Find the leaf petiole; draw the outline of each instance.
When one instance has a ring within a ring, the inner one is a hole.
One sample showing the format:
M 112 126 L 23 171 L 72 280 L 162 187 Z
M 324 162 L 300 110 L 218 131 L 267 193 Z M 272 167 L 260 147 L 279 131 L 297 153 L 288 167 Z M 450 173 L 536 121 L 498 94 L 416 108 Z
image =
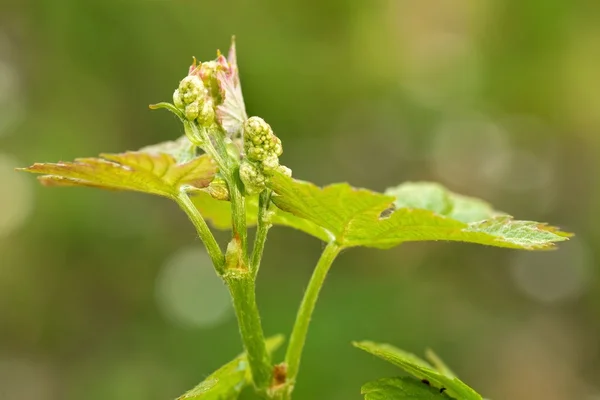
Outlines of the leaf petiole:
M 287 367 L 287 381 L 289 386 L 288 390 L 291 394 L 298 372 L 302 353 L 306 339 L 311 317 L 313 312 L 322 286 L 329 270 L 333 262 L 342 249 L 337 243 L 332 241 L 325 248 L 316 266 L 301 303 L 296 319 L 287 349 L 285 360 Z
M 194 205 L 185 191 L 181 191 L 174 199 L 179 206 L 187 215 L 190 220 L 194 225 L 200 238 L 204 244 L 209 255 L 218 274 L 222 275 L 224 271 L 225 258 L 221 249 L 201 214 Z

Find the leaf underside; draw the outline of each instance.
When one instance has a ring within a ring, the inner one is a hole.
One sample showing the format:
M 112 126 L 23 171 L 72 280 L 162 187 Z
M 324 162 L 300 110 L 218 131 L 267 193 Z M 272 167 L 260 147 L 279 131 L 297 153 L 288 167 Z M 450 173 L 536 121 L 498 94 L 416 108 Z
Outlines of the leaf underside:
M 230 202 L 215 199 L 205 192 L 198 191 L 193 193 L 192 200 L 194 204 L 200 212 L 211 224 L 214 228 L 225 230 L 231 229 L 231 209 Z M 308 220 L 299 217 L 272 206 L 271 209 L 272 213 L 271 222 L 274 224 L 294 228 L 316 237 L 324 241 L 328 241 L 330 237 L 325 229 Z M 246 205 L 247 225 L 252 226 L 256 225 L 258 212 L 258 196 L 246 197 Z
M 444 392 L 430 386 L 417 379 L 410 377 L 396 377 L 392 378 L 384 378 L 369 382 L 363 385 L 361 389 L 361 394 L 363 394 L 365 400 L 441 400 L 450 398 Z
M 482 400 L 482 397 L 471 388 L 454 376 L 445 375 L 442 371 L 434 369 L 430 364 L 413 354 L 409 353 L 387 344 L 380 344 L 367 341 L 353 343 L 354 346 L 376 356 L 397 366 L 419 380 L 425 382 L 440 393 L 440 391 L 451 398 L 463 400 Z
M 385 194 L 354 188 L 345 183 L 335 184 L 320 188 L 311 183 L 297 180 L 278 174 L 271 178 L 270 184 L 275 193 L 273 201 L 280 209 L 320 226 L 340 245 L 346 247 L 362 246 L 378 248 L 390 248 L 407 241 L 460 241 L 502 247 L 531 250 L 548 249 L 554 246 L 555 242 L 566 240 L 570 235 L 550 226 L 532 221 L 516 221 L 511 217 L 495 211 L 484 201 L 455 194 L 437 184 L 425 183 L 407 183 L 387 190 Z
M 233 360 L 220 368 L 195 387 L 176 399 L 178 400 L 232 400 L 237 399 L 243 388 L 251 384 L 251 376 L 247 360 L 245 354 L 241 354 Z M 267 339 L 267 348 L 270 354 L 277 349 L 283 342 L 283 336 L 279 335 Z
M 168 197 L 175 197 L 183 187 L 198 188 L 205 188 L 213 178 L 217 169 L 214 163 L 206 154 L 195 158 L 190 154 L 191 150 L 184 137 L 176 141 L 168 142 L 134 151 L 117 154 L 101 154 L 99 158 L 80 158 L 72 162 L 46 163 L 38 163 L 20 170 L 43 175 L 38 178 L 45 186 L 83 186 L 114 190 L 125 190 L 141 192 Z

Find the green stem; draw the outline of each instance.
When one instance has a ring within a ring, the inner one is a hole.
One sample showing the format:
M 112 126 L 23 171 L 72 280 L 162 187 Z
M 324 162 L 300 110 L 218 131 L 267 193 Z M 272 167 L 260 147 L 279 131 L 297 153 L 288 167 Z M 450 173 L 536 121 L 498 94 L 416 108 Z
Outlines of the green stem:
M 232 218 L 232 238 L 225 257 L 220 252 L 219 263 L 220 267 L 218 271 L 228 286 L 233 302 L 242 340 L 252 375 L 253 383 L 259 391 L 265 395 L 272 379 L 272 371 L 271 360 L 267 349 L 256 300 L 254 276 L 248 266 L 246 212 L 245 199 L 242 191 L 243 185 L 238 176 L 239 160 L 233 157 L 228 153 L 224 133 L 219 128 L 211 131 L 199 127 L 194 123 L 187 123 L 186 128 L 186 133 L 192 142 L 201 147 L 215 160 L 223 177 L 227 182 L 229 188 Z M 187 204 L 182 198 L 180 203 L 184 208 L 194 223 L 198 223 L 197 228 L 201 237 L 205 234 L 205 222 L 186 196 Z M 191 206 L 196 213 L 186 209 Z
M 230 201 L 231 205 L 233 238 L 238 241 L 242 250 L 242 255 L 245 265 L 248 261 L 247 250 L 247 235 L 246 212 L 245 198 L 242 192 L 243 185 L 238 176 L 239 160 L 232 158 L 228 152 L 225 140 L 225 133 L 220 129 L 215 129 L 208 134 L 205 130 L 207 146 L 211 153 L 214 153 L 213 157 L 217 163 L 224 178 L 227 182 L 230 193 Z
M 259 269 L 268 232 L 271 226 L 269 208 L 271 193 L 271 189 L 267 189 L 262 191 L 259 197 L 259 206 L 257 226 L 256 236 L 255 238 L 250 266 L 250 270 L 255 279 Z
M 248 259 L 247 252 L 247 235 L 245 198 L 244 197 L 240 190 L 241 184 L 237 175 L 237 167 L 235 173 L 231 173 L 227 179 L 229 182 L 230 198 L 232 218 L 233 237 L 239 239 L 240 246 L 242 250 L 242 258 L 246 264 Z
M 221 170 L 229 171 L 229 166 L 227 154 L 220 151 L 213 144 L 211 137 L 215 135 L 210 135 L 206 128 L 198 126 L 197 122 L 184 121 L 184 129 L 189 140 L 193 144 L 203 149 L 216 163 Z
M 293 388 L 299 368 L 301 357 L 307 334 L 312 314 L 321 288 L 328 272 L 332 264 L 336 257 L 342 249 L 336 242 L 330 242 L 323 252 L 312 275 L 298 312 L 287 350 L 285 360 L 288 370 L 287 380 L 290 386 L 290 393 Z
M 213 264 L 219 275 L 223 274 L 224 265 L 225 261 L 224 256 L 220 248 L 208 226 L 202 216 L 192 202 L 186 192 L 182 192 L 178 195 L 174 199 L 180 207 L 187 215 L 196 228 L 198 235 L 204 244 Z
M 272 377 L 272 373 L 271 360 L 266 345 L 255 296 L 255 282 L 250 272 L 247 270 L 228 270 L 224 276 L 232 297 L 240 331 L 255 386 L 264 393 L 271 383 Z

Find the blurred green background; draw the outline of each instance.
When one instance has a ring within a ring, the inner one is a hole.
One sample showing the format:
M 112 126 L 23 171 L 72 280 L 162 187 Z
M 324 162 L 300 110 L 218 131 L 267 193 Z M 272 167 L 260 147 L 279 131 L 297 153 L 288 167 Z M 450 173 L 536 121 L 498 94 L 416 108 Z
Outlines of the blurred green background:
M 533 0 L 212 1 L 154 0 L 5 0 L 0 3 L 0 375 L 0 399 L 71 400 L 159 400 L 175 398 L 242 350 L 229 300 L 212 272 L 191 224 L 172 202 L 148 196 L 83 189 L 43 189 L 32 176 L 13 172 L 13 167 L 133 149 L 180 136 L 183 127 L 167 112 L 151 112 L 146 105 L 169 99 L 194 56 L 208 60 L 236 34 L 242 83 L 249 114 L 264 116 L 284 143 L 283 163 L 291 167 L 296 177 L 324 184 L 340 180 L 379 191 L 406 180 L 436 180 L 459 192 L 482 197 L 516 217 L 551 222 L 578 235 L 555 252 L 531 253 L 447 243 L 406 244 L 388 252 L 355 248 L 343 254 L 332 269 L 313 320 L 296 394 L 297 399 L 360 400 L 359 386 L 370 379 L 397 374 L 396 369 L 349 346 L 352 340 L 367 339 L 392 343 L 418 354 L 432 346 L 464 380 L 491 399 L 590 400 L 600 398 L 600 279 L 598 273 L 600 229 L 600 6 L 597 1 Z M 258 298 L 267 334 L 290 332 L 297 306 L 323 244 L 298 232 L 275 227 L 270 236 L 258 285 Z

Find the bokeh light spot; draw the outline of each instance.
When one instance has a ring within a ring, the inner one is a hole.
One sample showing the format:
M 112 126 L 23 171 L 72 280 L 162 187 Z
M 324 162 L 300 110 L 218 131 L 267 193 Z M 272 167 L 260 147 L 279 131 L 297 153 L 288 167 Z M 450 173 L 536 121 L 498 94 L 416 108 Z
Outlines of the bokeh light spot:
M 0 196 L 0 238 L 8 235 L 23 224 L 32 211 L 33 201 L 32 185 L 30 181 L 30 177 L 22 173 L 18 173 L 14 170 L 19 164 L 14 158 L 8 155 L 0 153 L 0 180 L 2 196 Z
M 518 288 L 531 299 L 544 303 L 550 303 L 577 298 L 584 293 L 591 278 L 592 269 L 590 253 L 578 236 L 569 242 L 561 243 L 561 247 L 558 251 L 542 252 L 517 252 L 512 260 L 510 269 L 513 280 Z
M 1 43 L 0 46 L 0 136 L 11 131 L 11 130 L 22 117 L 24 113 L 23 106 L 23 100 L 21 95 L 19 77 L 16 68 L 9 62 L 3 61 L 2 56 Z
M 504 173 L 510 154 L 510 147 L 505 131 L 498 125 L 482 116 L 472 115 L 445 121 L 438 129 L 432 145 L 431 156 L 434 170 L 443 180 L 457 186 L 471 186 L 476 185 L 486 187 L 495 186 Z
M 6 357 L 8 358 L 0 358 L 0 399 L 25 399 L 48 400 L 55 399 L 56 391 L 56 383 L 53 376 L 53 371 L 46 365 L 40 364 L 24 358 Z
M 231 305 L 228 292 L 220 278 L 216 275 L 208 255 L 199 247 L 181 249 L 166 261 L 157 279 L 156 298 L 158 305 L 166 318 L 178 325 L 186 327 L 211 327 L 223 322 L 230 315 Z
M 552 183 L 554 179 L 554 172 L 550 164 L 545 160 L 530 152 L 523 150 L 513 150 L 508 156 L 508 162 L 504 162 L 499 165 L 489 164 L 487 171 L 489 175 L 496 177 L 501 177 L 499 184 L 505 188 L 512 191 L 519 192 L 543 189 Z

